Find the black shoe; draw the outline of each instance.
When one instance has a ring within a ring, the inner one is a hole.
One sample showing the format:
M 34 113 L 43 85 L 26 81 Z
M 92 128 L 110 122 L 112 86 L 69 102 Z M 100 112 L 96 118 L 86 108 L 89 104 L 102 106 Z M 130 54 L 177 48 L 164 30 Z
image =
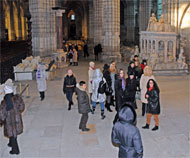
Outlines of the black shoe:
M 73 101 L 71 101 L 71 105 L 74 105 Z
M 71 105 L 69 105 L 68 109 L 70 112 L 71 108 Z
M 91 113 L 94 114 L 95 110 L 95 109 L 96 108 L 92 107 Z
M 8 147 L 12 147 L 10 143 L 7 144 Z
M 153 129 L 152 127 L 152 131 L 155 131 L 159 129 L 158 125 L 157 127 L 156 125 Z
M 12 156 L 14 154 L 18 155 L 19 153 L 19 151 L 12 151 L 12 150 L 9 152 Z
M 145 129 L 149 129 L 149 124 L 146 124 L 146 125 L 141 128 Z
M 82 131 L 90 131 L 90 129 L 89 128 L 86 128 L 82 129 Z
M 109 106 L 107 109 L 109 112 L 113 112 Z
M 106 116 L 105 115 L 101 115 L 101 119 L 103 120 Z

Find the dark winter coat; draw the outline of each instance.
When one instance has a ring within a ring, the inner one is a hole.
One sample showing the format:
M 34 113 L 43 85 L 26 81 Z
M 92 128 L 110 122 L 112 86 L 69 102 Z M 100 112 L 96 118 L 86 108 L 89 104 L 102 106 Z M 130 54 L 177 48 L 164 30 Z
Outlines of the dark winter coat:
M 147 113 L 156 114 L 160 114 L 160 103 L 159 92 L 153 88 L 150 92 L 149 89 L 146 94 L 150 95 L 149 96 L 147 100 L 148 100 L 147 109 Z
M 139 130 L 138 129 L 135 125 L 133 125 L 136 119 L 136 113 L 132 107 L 128 106 L 125 106 L 120 110 L 119 115 L 119 121 L 115 123 L 115 124 L 112 130 L 112 141 L 113 143 L 118 145 L 119 147 L 119 153 L 118 157 L 121 158 L 142 158 L 143 156 L 143 149 L 142 142 Z
M 84 92 L 84 90 L 80 88 L 81 87 L 77 85 L 76 90 L 77 97 L 78 103 L 78 112 L 81 114 L 85 114 L 90 112 L 90 107 L 89 98 L 86 92 L 85 90 Z
M 13 95 L 12 97 L 13 107 L 10 111 L 6 111 L 6 105 L 5 100 L 2 101 L 0 107 L 0 122 L 3 123 L 4 127 L 4 136 L 9 137 L 9 138 L 13 136 L 15 137 L 20 134 L 23 133 L 23 123 L 21 114 L 24 110 L 25 109 L 25 105 L 21 97 L 22 96 L 17 95 Z
M 130 65 L 128 68 L 128 74 L 127 72 L 128 76 L 128 78 L 130 74 L 134 74 L 136 79 L 136 75 L 135 66 L 133 69 Z
M 118 112 L 124 103 L 124 92 L 122 88 L 122 80 L 119 78 L 118 77 L 115 81 L 115 93 L 116 105 L 116 109 Z
M 126 101 L 133 102 L 135 99 L 136 89 L 137 91 L 136 79 L 135 78 L 131 80 L 129 79 L 131 78 L 127 78 L 126 81 L 126 86 L 125 93 L 124 98 L 125 96 Z
M 76 77 L 75 79 L 74 75 L 70 76 L 67 75 L 64 79 L 63 90 L 64 93 L 70 92 L 74 92 L 75 91 L 76 83 Z

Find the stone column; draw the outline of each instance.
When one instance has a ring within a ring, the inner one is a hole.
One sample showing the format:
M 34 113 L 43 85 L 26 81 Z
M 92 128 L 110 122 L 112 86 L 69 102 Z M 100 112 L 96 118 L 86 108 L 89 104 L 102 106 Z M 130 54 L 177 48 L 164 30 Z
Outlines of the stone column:
M 164 47 L 165 45 L 164 50 L 164 62 L 167 63 L 168 59 L 167 60 L 168 47 L 168 41 L 164 41 Z
M 103 48 L 102 60 L 105 61 L 110 61 L 114 60 L 119 61 L 121 60 L 120 47 L 120 0 L 104 0 L 103 8 L 104 6 L 103 13 L 103 40 L 102 44 Z
M 57 38 L 57 49 L 63 49 L 63 13 L 65 13 L 65 10 L 60 10 L 59 8 L 56 12 L 56 24 Z
M 9 41 L 12 41 L 16 39 L 15 32 L 14 21 L 15 23 L 14 18 L 13 5 L 13 1 L 9 1 L 11 2 L 8 2 L 10 6 L 10 20 L 9 18 L 10 22 L 10 29 L 8 30 L 9 32 Z
M 140 0 L 139 3 L 139 8 L 140 6 L 139 11 L 139 31 L 144 31 L 146 30 L 148 26 L 148 22 L 151 14 L 151 10 L 152 2 L 151 0 Z
M 57 44 L 56 37 L 57 39 L 55 24 L 55 14 L 53 10 L 52 11 L 52 7 L 55 7 L 55 0 L 30 0 L 29 3 L 29 9 L 31 14 L 32 30 L 32 47 L 33 55 L 36 56 L 38 55 L 43 56 L 51 55 L 52 53 L 56 52 Z
M 89 21 L 88 26 L 88 39 L 89 43 L 92 43 L 93 45 L 94 41 L 94 13 L 93 6 L 93 2 L 89 2 L 89 10 L 88 23 Z
M 0 25 L 0 41 L 5 40 L 5 16 L 3 6 L 3 1 L 0 1 L 0 22 L 1 20 Z

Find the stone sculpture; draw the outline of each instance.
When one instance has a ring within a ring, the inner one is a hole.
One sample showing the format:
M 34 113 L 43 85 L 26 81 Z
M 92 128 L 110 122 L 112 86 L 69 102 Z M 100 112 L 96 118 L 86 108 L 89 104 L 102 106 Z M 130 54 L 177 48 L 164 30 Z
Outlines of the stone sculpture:
M 149 20 L 147 31 L 156 31 L 156 25 L 157 21 L 156 17 L 154 13 L 152 13 L 152 15 Z

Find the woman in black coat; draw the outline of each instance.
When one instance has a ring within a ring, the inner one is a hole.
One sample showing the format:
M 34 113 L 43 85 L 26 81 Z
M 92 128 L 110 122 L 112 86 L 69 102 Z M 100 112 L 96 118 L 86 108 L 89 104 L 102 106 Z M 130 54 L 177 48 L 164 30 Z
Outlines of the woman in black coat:
M 133 61 L 131 61 L 128 67 L 128 73 L 127 73 L 129 77 L 129 74 L 134 73 L 135 75 L 135 79 L 136 77 L 136 73 L 135 66 L 135 62 Z
M 126 80 L 126 86 L 124 98 L 125 102 L 127 102 L 135 109 L 137 109 L 136 101 L 135 97 L 137 88 L 137 83 L 136 81 L 134 72 L 130 72 L 129 76 Z
M 139 130 L 135 125 L 136 119 L 136 113 L 134 109 L 129 105 L 125 104 L 121 109 L 119 113 L 119 121 L 116 122 L 112 130 L 112 140 L 113 144 L 119 147 L 119 153 L 118 157 L 121 158 L 142 158 L 143 156 L 143 149 L 141 137 Z
M 112 89 L 112 82 L 109 69 L 109 65 L 107 63 L 106 65 L 105 63 L 103 72 L 103 76 L 106 80 L 107 86 L 106 90 L 107 88 L 106 93 L 106 102 L 105 106 L 109 112 L 112 112 L 111 107 L 110 109 L 112 94 L 113 90 Z
M 72 97 L 75 90 L 76 84 L 76 79 L 74 75 L 73 74 L 72 70 L 70 69 L 69 69 L 67 74 L 64 79 L 63 90 L 64 94 L 66 94 L 66 97 L 69 102 L 68 109 L 69 110 L 71 110 L 71 105 L 73 105 Z
M 160 113 L 160 100 L 159 93 L 160 91 L 158 87 L 156 82 L 152 79 L 150 79 L 147 84 L 147 92 L 145 96 L 146 97 L 148 101 L 147 108 L 147 120 L 146 125 L 141 128 L 148 129 L 150 124 L 152 115 L 154 116 L 155 123 L 155 127 L 152 130 L 154 131 L 159 129 L 159 120 L 158 116 Z

